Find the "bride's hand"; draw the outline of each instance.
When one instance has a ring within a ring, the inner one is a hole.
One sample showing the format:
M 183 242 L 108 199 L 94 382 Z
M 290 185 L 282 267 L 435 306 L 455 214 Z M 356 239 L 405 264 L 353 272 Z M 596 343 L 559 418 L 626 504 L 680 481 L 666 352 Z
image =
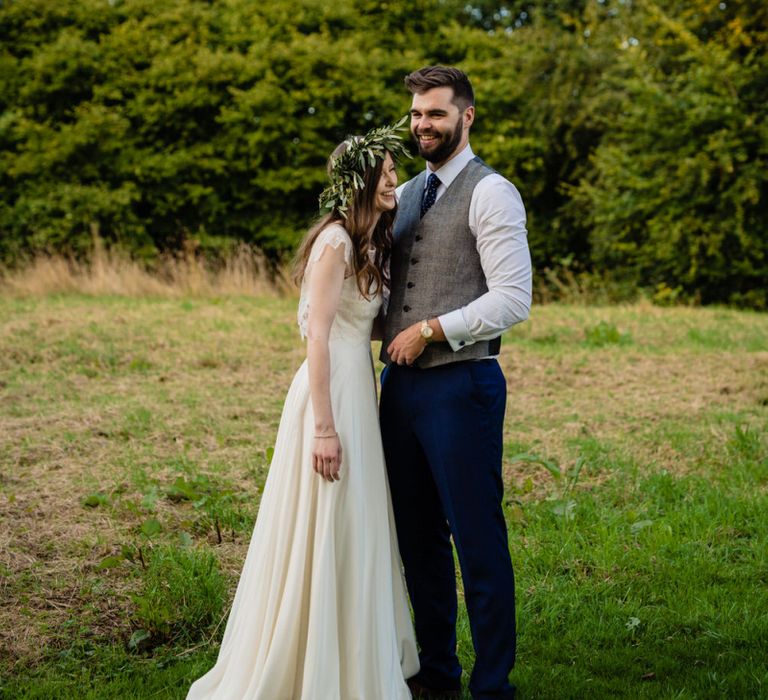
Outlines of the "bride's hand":
M 329 482 L 339 481 L 340 477 L 340 469 L 342 458 L 342 450 L 338 434 L 325 437 L 315 437 L 313 441 L 312 456 L 313 470 Z

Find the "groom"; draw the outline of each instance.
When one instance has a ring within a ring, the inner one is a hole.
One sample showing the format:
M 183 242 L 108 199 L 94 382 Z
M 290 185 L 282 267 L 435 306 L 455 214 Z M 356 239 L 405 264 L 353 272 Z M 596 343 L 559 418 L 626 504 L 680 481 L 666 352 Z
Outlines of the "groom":
M 391 295 L 386 317 L 381 359 L 388 365 L 382 376 L 381 425 L 398 536 L 420 649 L 421 671 L 408 682 L 416 699 L 460 697 L 461 669 L 456 653 L 457 592 L 451 538 L 458 554 L 476 659 L 469 686 L 474 700 L 507 700 L 515 695 L 507 678 L 514 664 L 516 645 L 514 579 L 502 506 L 503 486 L 501 471 L 506 382 L 497 362 L 502 332 L 527 318 L 531 299 L 531 267 L 525 227 L 525 211 L 517 188 L 475 156 L 469 144 L 469 131 L 475 118 L 474 93 L 466 74 L 455 68 L 436 66 L 414 71 L 404 81 L 412 94 L 411 131 L 427 169 L 400 188 L 391 265 Z

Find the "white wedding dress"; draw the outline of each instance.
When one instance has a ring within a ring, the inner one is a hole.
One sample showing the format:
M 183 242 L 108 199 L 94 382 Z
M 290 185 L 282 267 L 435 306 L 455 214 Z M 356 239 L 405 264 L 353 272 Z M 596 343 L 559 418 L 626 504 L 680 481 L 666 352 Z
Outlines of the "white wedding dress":
M 399 700 L 411 697 L 404 679 L 418 672 L 418 657 L 398 551 L 380 435 L 370 342 L 371 326 L 382 302 L 379 294 L 368 300 L 360 295 L 354 274 L 344 280 L 340 304 L 330 332 L 331 389 L 333 413 L 342 448 L 341 480 L 330 484 L 312 471 L 311 454 L 314 426 L 306 360 L 296 373 L 285 401 L 273 457 L 251 541 L 215 666 L 191 686 L 187 700 Z M 344 246 L 349 269 L 353 244 L 344 228 L 334 224 L 321 232 L 312 248 L 299 307 L 299 325 L 304 337 L 312 305 L 306 280 L 326 246 Z

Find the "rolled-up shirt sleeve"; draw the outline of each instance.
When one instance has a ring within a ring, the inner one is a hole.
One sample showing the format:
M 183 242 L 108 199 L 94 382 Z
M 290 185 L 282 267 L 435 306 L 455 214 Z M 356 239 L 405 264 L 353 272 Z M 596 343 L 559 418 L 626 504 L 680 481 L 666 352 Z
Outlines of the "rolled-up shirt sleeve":
M 440 316 L 439 320 L 451 349 L 455 351 L 479 341 L 495 338 L 512 326 L 528 318 L 532 293 L 532 265 L 527 241 L 526 216 L 522 199 L 516 187 L 500 175 L 492 174 L 480 181 L 473 192 L 469 214 L 469 227 L 475 238 L 482 268 L 485 274 L 488 291 L 465 306 Z

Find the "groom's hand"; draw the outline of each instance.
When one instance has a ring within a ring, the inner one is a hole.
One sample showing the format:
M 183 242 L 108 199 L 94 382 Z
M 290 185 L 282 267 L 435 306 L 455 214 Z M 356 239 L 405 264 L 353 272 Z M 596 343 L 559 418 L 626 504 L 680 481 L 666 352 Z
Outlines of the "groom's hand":
M 412 365 L 415 361 L 423 352 L 426 346 L 426 342 L 421 333 L 421 323 L 417 322 L 400 332 L 393 340 L 387 348 L 387 352 L 392 361 L 400 365 Z

